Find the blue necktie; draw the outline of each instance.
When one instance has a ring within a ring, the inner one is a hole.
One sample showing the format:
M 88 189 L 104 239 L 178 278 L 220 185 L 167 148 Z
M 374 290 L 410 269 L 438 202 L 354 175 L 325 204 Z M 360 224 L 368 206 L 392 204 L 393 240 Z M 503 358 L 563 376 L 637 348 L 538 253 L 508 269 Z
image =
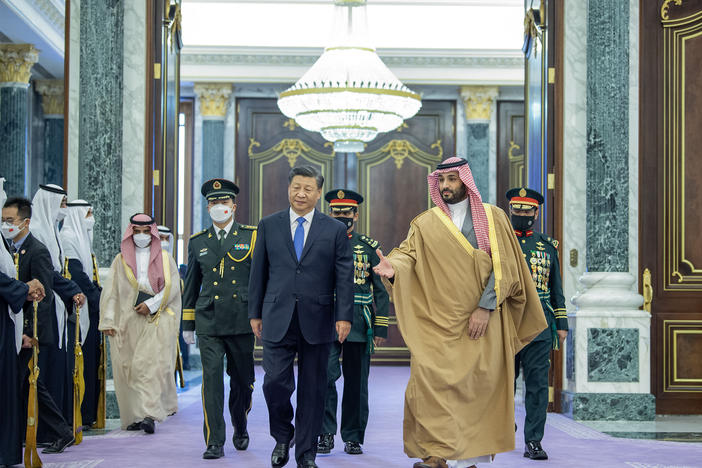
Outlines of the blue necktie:
M 300 258 L 303 250 L 304 242 L 304 229 L 303 225 L 305 221 L 306 221 L 304 217 L 300 217 L 296 220 L 298 225 L 295 231 L 294 236 L 294 246 L 298 261 Z

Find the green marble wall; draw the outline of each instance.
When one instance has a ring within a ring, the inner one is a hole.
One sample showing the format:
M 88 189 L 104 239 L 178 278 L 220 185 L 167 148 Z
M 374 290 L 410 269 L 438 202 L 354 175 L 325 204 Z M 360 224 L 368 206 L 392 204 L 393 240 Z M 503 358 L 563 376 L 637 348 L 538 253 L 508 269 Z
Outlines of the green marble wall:
M 48 118 L 44 120 L 44 159 L 43 163 L 44 167 L 43 173 L 44 179 L 44 184 L 55 184 L 63 187 L 64 161 L 64 118 Z
M 25 195 L 26 163 L 27 135 L 28 103 L 28 94 L 27 85 L 6 84 L 0 88 L 0 175 L 6 179 L 4 187 L 8 197 Z

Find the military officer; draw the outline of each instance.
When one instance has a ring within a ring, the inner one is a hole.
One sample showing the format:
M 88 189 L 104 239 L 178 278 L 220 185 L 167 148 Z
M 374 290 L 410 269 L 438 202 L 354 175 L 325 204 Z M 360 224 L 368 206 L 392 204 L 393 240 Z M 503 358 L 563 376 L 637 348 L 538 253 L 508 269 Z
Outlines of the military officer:
M 512 188 L 506 195 L 509 201 L 511 221 L 526 261 L 531 271 L 549 327 L 516 355 L 515 365 L 516 367 L 515 378 L 519 375 L 520 365 L 523 369 L 526 389 L 524 401 L 526 412 L 524 428 L 525 451 L 523 456 L 535 460 L 544 460 L 549 457 L 540 444 L 543 436 L 549 397 L 548 377 L 550 365 L 550 349 L 559 349 L 568 333 L 568 327 L 564 296 L 562 290 L 558 253 L 558 241 L 544 234 L 532 230 L 539 214 L 539 208 L 545 199 L 539 192 L 526 188 Z
M 363 202 L 363 197 L 354 191 L 334 189 L 325 195 L 325 199 L 329 202 L 331 215 L 346 225 L 353 252 L 354 262 L 354 314 L 351 332 L 343 343 L 333 342 L 329 356 L 328 383 L 322 429 L 317 449 L 317 453 L 329 453 L 334 447 L 334 435 L 337 429 L 336 415 L 338 398 L 335 384 L 342 372 L 339 357 L 343 358 L 344 391 L 343 389 L 340 433 L 345 444 L 344 451 L 349 454 L 355 455 L 363 453 L 362 448 L 369 413 L 368 400 L 368 380 L 371 354 L 376 346 L 380 346 L 387 337 L 389 296 L 379 277 L 372 271 L 372 265 L 378 264 L 379 260 L 375 251 L 380 247 L 378 242 L 353 230 L 358 217 L 358 205 Z
M 253 356 L 254 338 L 248 317 L 248 284 L 251 258 L 256 238 L 256 227 L 236 223 L 233 217 L 236 210 L 235 197 L 240 189 L 232 182 L 225 179 L 212 179 L 202 184 L 201 193 L 208 201 L 207 208 L 213 223 L 209 228 L 192 236 L 188 248 L 188 264 L 183 297 L 183 332 L 185 341 L 194 344 L 193 330 L 197 332 L 203 369 L 202 387 L 204 419 L 204 435 L 207 447 L 203 459 L 216 459 L 224 456 L 225 426 L 223 414 L 224 400 L 223 359 L 226 355 L 226 371 L 230 378 L 229 409 L 234 430 L 233 443 L 236 450 L 244 450 L 248 447 L 247 416 L 251 408 L 254 377 Z

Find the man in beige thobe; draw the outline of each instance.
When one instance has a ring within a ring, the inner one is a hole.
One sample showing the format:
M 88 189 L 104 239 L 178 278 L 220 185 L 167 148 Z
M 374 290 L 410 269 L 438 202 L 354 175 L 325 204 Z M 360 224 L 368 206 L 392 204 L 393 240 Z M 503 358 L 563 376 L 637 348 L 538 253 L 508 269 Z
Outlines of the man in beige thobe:
M 385 258 L 379 250 L 380 263 L 373 270 L 383 278 L 395 305 L 399 328 L 411 353 L 411 373 L 405 395 L 404 426 L 404 448 L 408 456 L 421 459 L 414 468 L 464 468 L 491 461 L 495 454 L 514 450 L 514 355 L 546 326 L 538 295 L 507 216 L 496 206 L 483 205 L 466 160 L 456 157 L 445 160 L 428 178 L 431 197 L 437 206 L 419 215 L 411 222 L 408 237 Z
M 143 430 L 147 433 L 154 433 L 156 421 L 162 421 L 177 410 L 177 399 L 173 371 L 175 367 L 176 345 L 179 329 L 181 310 L 180 278 L 176 264 L 171 255 L 161 249 L 161 244 L 156 224 L 150 216 L 138 213 L 131 218 L 121 244 L 121 253 L 115 257 L 101 295 L 99 329 L 109 336 L 112 367 L 122 429 L 131 430 Z

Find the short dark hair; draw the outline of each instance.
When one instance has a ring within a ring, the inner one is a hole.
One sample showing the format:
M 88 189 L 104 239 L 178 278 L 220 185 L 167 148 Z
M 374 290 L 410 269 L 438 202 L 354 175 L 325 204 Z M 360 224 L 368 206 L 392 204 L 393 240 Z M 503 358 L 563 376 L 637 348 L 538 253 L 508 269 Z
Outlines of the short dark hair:
M 324 182 L 324 178 L 322 174 L 314 167 L 309 165 L 304 166 L 298 166 L 291 169 L 289 173 L 288 180 L 290 184 L 295 176 L 311 177 L 315 178 L 318 190 L 322 188 Z
M 7 208 L 12 207 L 16 207 L 18 212 L 18 216 L 22 218 L 31 218 L 32 214 L 32 202 L 26 198 L 22 197 L 13 197 L 8 199 L 5 203 L 4 207 Z

